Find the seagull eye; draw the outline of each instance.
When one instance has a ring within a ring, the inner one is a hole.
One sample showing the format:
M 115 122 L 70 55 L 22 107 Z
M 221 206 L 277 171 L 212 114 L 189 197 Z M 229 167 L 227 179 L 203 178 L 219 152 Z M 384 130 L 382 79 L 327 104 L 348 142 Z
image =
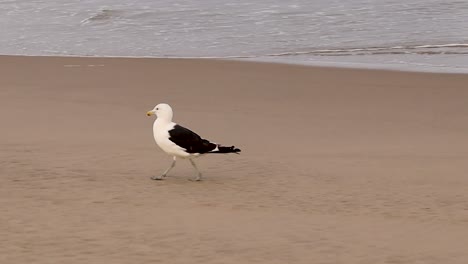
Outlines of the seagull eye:
M 156 110 L 159 110 L 159 108 L 156 108 Z

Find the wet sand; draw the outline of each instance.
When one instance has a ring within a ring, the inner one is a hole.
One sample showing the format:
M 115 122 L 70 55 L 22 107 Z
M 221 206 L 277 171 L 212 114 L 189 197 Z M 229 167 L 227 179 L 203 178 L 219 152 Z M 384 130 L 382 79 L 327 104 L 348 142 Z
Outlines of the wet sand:
M 0 207 L 0 263 L 361 263 L 468 263 L 468 224 L 468 75 L 397 72 L 296 66 L 277 64 L 197 60 L 25 57 L 0 56 Z M 242 148 L 242 155 L 216 155 L 199 158 L 197 162 L 204 175 L 203 182 L 187 181 L 195 175 L 188 161 L 180 161 L 165 181 L 152 181 L 149 177 L 162 173 L 170 164 L 171 158 L 158 149 L 152 138 L 152 119 L 144 115 L 159 102 L 170 103 L 175 111 L 174 120 L 213 141 Z

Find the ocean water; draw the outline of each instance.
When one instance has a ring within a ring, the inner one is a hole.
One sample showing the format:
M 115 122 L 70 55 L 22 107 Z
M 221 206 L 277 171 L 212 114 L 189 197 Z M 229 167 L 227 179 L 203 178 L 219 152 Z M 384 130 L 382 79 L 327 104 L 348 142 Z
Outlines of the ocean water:
M 236 1 L 218 0 L 78 0 L 73 1 L 51 0 L 0 0 L 0 54 L 80 56 L 166 57 L 201 57 L 284 62 L 317 65 L 331 65 L 372 68 L 385 68 L 422 71 L 468 72 L 468 0 L 264 0 L 254 1 L 240 0 Z

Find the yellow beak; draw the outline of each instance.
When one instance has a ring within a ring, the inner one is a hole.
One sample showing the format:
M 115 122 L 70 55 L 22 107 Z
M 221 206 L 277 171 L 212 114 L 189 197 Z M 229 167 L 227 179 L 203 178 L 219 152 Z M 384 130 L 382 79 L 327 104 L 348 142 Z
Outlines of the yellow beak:
M 153 114 L 153 112 L 151 111 L 149 111 L 145 114 L 148 116 L 152 116 Z

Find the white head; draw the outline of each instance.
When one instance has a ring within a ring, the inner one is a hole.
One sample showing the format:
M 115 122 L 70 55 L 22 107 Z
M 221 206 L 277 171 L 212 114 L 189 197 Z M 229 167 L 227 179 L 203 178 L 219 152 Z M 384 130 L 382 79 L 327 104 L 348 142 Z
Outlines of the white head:
M 158 119 L 162 119 L 167 121 L 170 122 L 172 121 L 173 113 L 172 109 L 170 105 L 163 103 L 159 103 L 161 104 L 156 105 L 153 110 L 147 112 L 147 116 L 149 116 L 156 115 Z

